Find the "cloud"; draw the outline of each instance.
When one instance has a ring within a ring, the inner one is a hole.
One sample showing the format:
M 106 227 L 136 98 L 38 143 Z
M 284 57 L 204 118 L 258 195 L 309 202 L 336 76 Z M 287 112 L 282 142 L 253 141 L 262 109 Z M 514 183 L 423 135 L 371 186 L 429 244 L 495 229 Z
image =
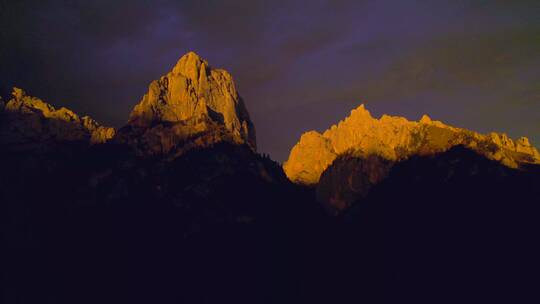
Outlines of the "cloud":
M 528 106 L 527 118 L 540 121 L 539 113 L 540 23 L 539 4 L 535 0 L 498 1 L 443 0 L 435 1 L 348 0 L 280 1 L 246 0 L 239 1 L 197 0 L 182 1 L 164 0 L 119 0 L 115 1 L 51 0 L 0 1 L 0 94 L 9 93 L 12 85 L 22 86 L 30 93 L 117 126 L 124 123 L 131 109 L 144 93 L 149 82 L 167 72 L 183 53 L 189 50 L 197 51 L 213 65 L 231 71 L 257 125 L 260 147 L 283 161 L 291 143 L 297 140 L 297 135 L 307 129 L 329 126 L 361 102 L 366 102 L 374 112 L 388 111 L 416 116 L 424 112 L 440 113 L 440 118 L 476 128 L 510 129 L 526 135 L 538 134 L 538 128 L 521 121 L 513 122 L 500 118 L 505 111 L 511 118 Z M 464 106 L 474 109 L 462 114 Z M 279 117 L 281 124 L 274 124 Z

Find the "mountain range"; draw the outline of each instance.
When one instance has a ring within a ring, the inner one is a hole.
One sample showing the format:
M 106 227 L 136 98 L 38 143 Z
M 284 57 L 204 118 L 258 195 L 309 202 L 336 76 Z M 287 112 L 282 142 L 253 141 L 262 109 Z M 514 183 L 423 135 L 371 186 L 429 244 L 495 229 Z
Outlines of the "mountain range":
M 247 107 L 228 72 L 214 67 L 192 51 L 181 57 L 171 71 L 149 84 L 148 91 L 130 113 L 125 126 L 115 130 L 65 108 L 58 108 L 15 87 L 11 99 L 0 102 L 0 195 L 4 217 L 3 232 L 7 249 L 4 303 L 357 303 L 434 302 L 439 303 L 505 301 L 522 302 L 537 298 L 538 249 L 534 241 L 539 231 L 540 191 L 540 152 L 524 137 L 512 141 L 505 133 L 483 134 L 447 125 L 425 115 L 417 122 L 394 116 L 373 117 L 362 104 L 345 119 L 322 133 L 310 131 L 303 134 L 283 165 L 257 152 L 256 132 Z

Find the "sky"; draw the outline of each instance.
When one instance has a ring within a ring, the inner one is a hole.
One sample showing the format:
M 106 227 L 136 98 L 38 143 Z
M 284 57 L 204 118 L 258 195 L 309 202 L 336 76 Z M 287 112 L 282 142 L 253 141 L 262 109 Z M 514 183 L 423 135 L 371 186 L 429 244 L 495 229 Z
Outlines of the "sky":
M 526 136 L 540 148 L 540 1 L 536 0 L 417 0 L 306 0 L 302 1 L 222 0 L 173 1 L 169 0 L 63 0 L 0 0 L 0 94 L 6 98 L 14 85 L 56 106 L 66 106 L 81 115 L 89 115 L 103 124 L 118 127 L 124 125 L 133 106 L 139 102 L 151 81 L 167 73 L 185 52 L 194 51 L 207 60 L 211 66 L 226 69 L 232 74 L 238 89 L 245 101 L 257 131 L 258 150 L 283 162 L 302 133 L 311 130 L 323 131 L 343 118 L 363 102 L 376 118 L 383 114 L 398 115 L 417 120 L 426 113 L 434 119 L 484 133 L 494 131 L 507 133 L 513 137 Z

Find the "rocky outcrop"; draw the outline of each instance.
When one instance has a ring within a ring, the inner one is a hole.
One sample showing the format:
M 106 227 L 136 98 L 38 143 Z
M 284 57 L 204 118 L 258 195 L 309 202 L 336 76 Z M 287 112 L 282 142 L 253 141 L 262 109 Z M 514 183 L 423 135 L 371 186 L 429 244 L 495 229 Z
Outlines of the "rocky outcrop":
M 58 109 L 47 103 L 35 97 L 28 96 L 22 89 L 14 88 L 12 93 L 13 97 L 6 103 L 0 106 L 0 113 L 1 117 L 0 124 L 0 141 L 10 150 L 18 151 L 31 150 L 47 150 L 55 145 L 70 142 L 76 142 L 85 145 L 97 144 L 106 142 L 114 136 L 115 132 L 113 128 L 104 127 L 88 116 L 80 117 L 69 109 L 62 107 Z
M 119 141 L 126 143 L 136 148 L 137 153 L 142 155 L 181 154 L 194 147 L 201 147 L 208 146 L 224 141 L 247 145 L 256 151 L 255 129 L 242 99 L 238 93 L 231 76 L 227 71 L 210 67 L 208 63 L 196 54 L 191 52 L 183 56 L 172 70 L 164 76 L 150 84 L 148 92 L 134 108 L 130 115 L 127 126 L 121 129 L 118 137 Z
M 289 158 L 283 166 L 288 178 L 295 183 L 307 185 L 316 185 L 319 200 L 336 208 L 343 208 L 352 202 L 366 195 L 366 190 L 383 179 L 388 166 L 381 168 L 373 168 L 373 160 L 366 164 L 367 160 L 374 156 L 377 163 L 381 163 L 380 159 L 393 163 L 402 161 L 416 155 L 421 156 L 432 155 L 446 151 L 455 146 L 464 146 L 492 160 L 498 161 L 508 167 L 517 168 L 527 163 L 540 164 L 540 154 L 530 143 L 527 138 L 523 137 L 515 141 L 511 139 L 505 134 L 493 133 L 484 135 L 471 131 L 446 125 L 439 121 L 434 121 L 425 114 L 418 122 L 399 117 L 384 115 L 380 119 L 373 118 L 363 105 L 351 112 L 351 115 L 321 134 L 315 131 L 305 133 L 291 151 Z M 347 159 L 354 159 L 355 165 L 347 163 Z
M 110 127 L 104 127 L 100 125 L 97 121 L 88 116 L 82 116 L 81 121 L 83 126 L 90 134 L 90 143 L 93 144 L 105 143 L 114 137 L 115 133 L 115 129 Z

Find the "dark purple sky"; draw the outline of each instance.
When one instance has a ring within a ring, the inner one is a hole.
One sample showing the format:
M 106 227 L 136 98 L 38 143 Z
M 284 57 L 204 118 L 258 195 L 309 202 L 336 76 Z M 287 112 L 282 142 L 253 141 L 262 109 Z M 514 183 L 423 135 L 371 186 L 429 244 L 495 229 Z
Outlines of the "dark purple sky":
M 385 113 L 417 119 L 424 113 L 451 124 L 483 132 L 504 131 L 514 137 L 524 135 L 540 147 L 540 1 L 468 0 L 415 1 L 409 0 L 245 1 L 99 0 L 88 1 L 78 0 L 53 1 L 47 0 L 0 0 L 0 89 L 5 98 L 13 84 L 57 106 L 66 106 L 81 114 L 88 114 L 102 123 L 119 127 L 126 121 L 130 111 L 146 91 L 149 82 L 168 72 L 185 51 L 193 50 L 208 60 L 211 65 L 229 70 L 246 102 L 256 127 L 259 150 L 282 162 L 302 132 L 313 129 L 323 130 L 348 115 L 351 109 L 364 102 L 374 115 Z

